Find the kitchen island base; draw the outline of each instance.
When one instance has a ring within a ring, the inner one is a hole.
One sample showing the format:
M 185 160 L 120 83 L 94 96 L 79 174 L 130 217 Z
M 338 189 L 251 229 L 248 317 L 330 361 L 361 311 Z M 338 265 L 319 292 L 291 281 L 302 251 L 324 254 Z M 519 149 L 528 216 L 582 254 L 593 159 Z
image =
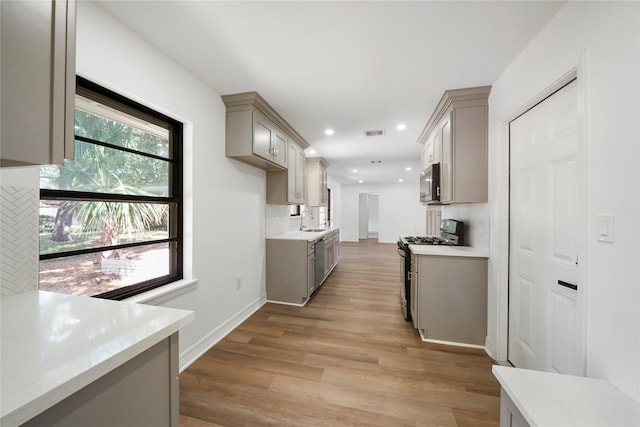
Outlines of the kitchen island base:
M 501 402 L 500 427 L 582 427 L 586 426 L 627 427 L 640 425 L 640 404 L 605 380 L 601 379 L 493 365 L 492 370 L 501 387 Z
M 22 425 L 24 427 L 88 426 L 97 427 L 158 426 L 179 427 L 178 349 L 178 334 L 174 333 L 124 364 L 98 379 Z

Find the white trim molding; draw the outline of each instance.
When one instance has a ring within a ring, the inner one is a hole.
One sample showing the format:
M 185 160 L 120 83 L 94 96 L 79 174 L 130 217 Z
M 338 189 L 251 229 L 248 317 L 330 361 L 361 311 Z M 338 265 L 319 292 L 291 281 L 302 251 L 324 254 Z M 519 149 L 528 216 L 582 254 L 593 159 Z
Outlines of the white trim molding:
M 226 336 L 258 310 L 266 303 L 266 295 L 263 295 L 256 299 L 235 315 L 233 316 L 199 340 L 193 345 L 180 353 L 180 365 L 179 372 L 182 372 L 189 366 Z

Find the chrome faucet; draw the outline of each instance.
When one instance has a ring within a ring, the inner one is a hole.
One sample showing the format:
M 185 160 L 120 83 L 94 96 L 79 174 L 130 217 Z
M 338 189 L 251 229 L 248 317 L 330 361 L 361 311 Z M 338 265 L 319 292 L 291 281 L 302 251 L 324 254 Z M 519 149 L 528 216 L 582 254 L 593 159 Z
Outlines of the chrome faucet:
M 308 213 L 311 217 L 312 221 L 314 219 L 313 217 L 313 213 L 307 209 L 306 209 L 301 213 L 300 218 L 301 216 L 300 227 L 300 231 L 302 231 L 306 228 L 309 228 L 305 225 L 304 224 L 304 219 L 305 213 Z

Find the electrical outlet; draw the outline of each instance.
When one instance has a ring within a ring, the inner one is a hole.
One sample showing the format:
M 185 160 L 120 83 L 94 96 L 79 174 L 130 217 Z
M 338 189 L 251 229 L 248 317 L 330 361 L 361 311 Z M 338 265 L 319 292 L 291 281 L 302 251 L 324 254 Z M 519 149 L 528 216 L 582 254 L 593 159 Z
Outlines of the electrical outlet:
M 236 280 L 236 289 L 239 290 L 241 289 L 242 285 L 242 279 L 241 277 L 237 277 Z

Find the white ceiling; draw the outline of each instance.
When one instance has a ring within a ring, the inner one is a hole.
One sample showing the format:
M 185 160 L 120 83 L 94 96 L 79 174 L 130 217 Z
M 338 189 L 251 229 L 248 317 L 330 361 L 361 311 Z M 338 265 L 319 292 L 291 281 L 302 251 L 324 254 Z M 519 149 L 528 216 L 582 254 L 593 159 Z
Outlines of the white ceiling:
M 317 154 L 330 161 L 329 174 L 341 183 L 394 183 L 401 179 L 418 181 L 420 148 L 416 140 L 445 89 L 491 85 L 564 3 L 560 1 L 469 1 L 354 1 L 147 1 L 100 1 L 101 6 L 177 61 L 220 94 L 257 91 L 310 143 Z M 364 137 L 364 130 L 385 130 L 385 136 Z M 406 123 L 405 131 L 396 130 L 397 123 Z M 332 137 L 324 134 L 325 128 L 335 129 Z M 383 164 L 371 164 L 371 160 L 382 160 Z

